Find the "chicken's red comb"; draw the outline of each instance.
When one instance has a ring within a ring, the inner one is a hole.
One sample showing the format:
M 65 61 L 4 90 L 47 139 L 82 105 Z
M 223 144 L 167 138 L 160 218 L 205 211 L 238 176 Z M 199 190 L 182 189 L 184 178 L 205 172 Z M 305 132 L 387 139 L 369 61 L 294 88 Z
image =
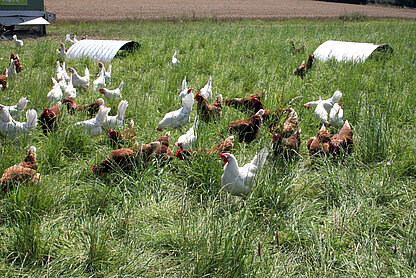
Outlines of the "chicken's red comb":
M 177 156 L 177 158 L 182 151 L 182 149 L 178 149 L 175 153 L 175 156 Z
M 343 104 L 339 103 L 337 104 L 340 106 Z
M 91 170 L 93 171 L 91 172 L 94 172 L 95 166 L 96 165 L 93 165 Z

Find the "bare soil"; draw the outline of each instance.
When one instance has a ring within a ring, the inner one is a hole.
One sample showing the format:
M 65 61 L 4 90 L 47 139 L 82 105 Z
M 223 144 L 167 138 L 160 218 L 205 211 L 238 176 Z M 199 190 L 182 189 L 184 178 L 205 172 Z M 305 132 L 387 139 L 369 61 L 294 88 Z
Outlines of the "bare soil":
M 361 13 L 370 17 L 383 18 L 397 18 L 416 19 L 416 9 L 363 5 L 358 5 L 326 2 L 309 0 L 215 0 L 208 1 L 204 0 L 114 0 L 110 1 L 102 0 L 45 0 L 46 10 L 57 15 L 57 21 L 121 21 L 138 19 L 157 20 L 203 19 L 208 18 L 221 20 L 238 19 L 277 19 L 300 18 L 328 18 L 337 17 L 344 14 Z

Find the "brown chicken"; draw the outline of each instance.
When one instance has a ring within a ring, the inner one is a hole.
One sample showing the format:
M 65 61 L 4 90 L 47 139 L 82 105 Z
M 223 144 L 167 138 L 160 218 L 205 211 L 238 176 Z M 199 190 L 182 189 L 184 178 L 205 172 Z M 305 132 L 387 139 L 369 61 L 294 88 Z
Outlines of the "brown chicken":
M 10 55 L 10 59 L 13 59 L 15 65 L 16 73 L 18 73 L 22 71 L 23 69 L 22 65 L 21 67 L 19 56 L 16 54 L 15 56 L 11 50 Z
M 315 62 L 315 59 L 313 55 L 309 55 L 308 62 L 307 60 L 306 67 L 306 71 L 309 71 L 312 67 L 313 62 Z
M 323 155 L 329 154 L 330 150 L 330 140 L 331 136 L 324 125 L 323 124 L 321 128 L 318 132 L 318 136 L 316 137 L 312 137 L 308 140 L 307 145 L 307 147 L 310 153 L 310 155 L 314 156 L 318 155 L 322 156 Z
M 265 112 L 266 111 L 262 109 L 258 111 L 258 112 L 247 119 L 239 120 L 231 122 L 228 126 L 229 131 L 230 131 L 237 134 L 238 135 L 238 139 L 240 142 L 245 141 L 243 142 L 249 143 L 253 141 L 258 135 L 260 130 L 260 126 L 262 125 L 263 121 L 263 116 Z
M 39 118 L 39 121 L 41 125 L 44 134 L 47 135 L 48 131 L 52 131 L 55 127 L 55 123 L 60 113 L 60 108 L 61 102 L 58 102 L 57 104 L 49 108 L 46 108 Z
M 31 146 L 28 151 L 28 153 L 23 162 L 22 162 L 17 165 L 12 166 L 6 169 L 0 179 L 0 184 L 3 191 L 7 191 L 13 183 L 20 183 L 24 182 L 29 181 L 34 184 L 38 183 L 40 179 L 40 175 L 35 172 L 38 166 L 36 159 L 36 148 L 33 146 Z
M 4 74 L 0 75 L 0 83 L 2 90 L 3 91 L 8 88 L 8 82 L 7 84 L 8 78 L 7 73 L 7 69 L 5 69 Z
M 303 80 L 303 78 L 306 74 L 312 67 L 312 65 L 315 60 L 314 56 L 313 55 L 309 55 L 306 65 L 305 62 L 306 61 L 302 61 L 301 65 L 300 65 L 295 69 L 294 74 L 300 76 Z
M 261 94 L 256 94 L 249 97 L 243 98 L 239 98 L 227 99 L 225 100 L 225 104 L 226 106 L 230 106 L 240 110 L 244 112 L 249 112 L 254 111 L 254 114 L 258 112 L 254 110 L 252 99 L 256 98 L 256 99 L 260 100 L 261 98 Z
M 298 127 L 298 118 L 297 114 L 293 108 L 286 109 L 289 113 L 286 120 L 283 125 L 278 128 L 271 127 L 270 130 L 273 135 L 273 139 L 272 144 L 274 151 L 275 155 L 282 153 L 284 153 L 285 157 L 290 157 L 294 154 L 299 152 L 300 140 L 300 134 L 301 130 Z
M 112 146 L 114 147 L 118 145 L 128 145 L 132 146 L 137 143 L 136 142 L 136 134 L 134 128 L 134 122 L 132 119 L 130 125 L 130 128 L 126 128 L 121 134 L 117 130 L 109 129 L 108 134 Z
M 348 153 L 350 152 L 353 146 L 353 134 L 352 130 L 348 121 L 346 121 L 344 125 L 341 129 L 338 134 L 333 135 L 331 139 L 330 140 L 330 152 L 335 156 L 340 155 L 341 151 L 342 150 Z
M 185 150 L 181 149 L 181 148 L 176 151 L 175 156 L 179 158 L 177 159 L 183 160 L 187 157 L 189 156 L 206 155 L 219 154 L 225 152 L 231 152 L 233 145 L 234 136 L 229 136 L 229 137 L 225 139 L 220 143 L 216 145 L 211 148 L 207 148 L 192 150 Z
M 280 120 L 281 116 L 283 115 L 284 109 L 270 110 L 272 109 L 265 109 L 262 103 L 259 98 L 254 98 L 250 101 L 252 102 L 254 112 L 256 113 L 260 110 L 262 109 L 265 111 L 263 117 L 264 122 L 270 121 L 273 122 Z
M 75 101 L 70 98 L 64 98 L 62 102 L 65 106 L 66 105 L 71 114 L 75 113 L 75 111 L 85 111 L 92 115 L 96 114 L 98 111 L 100 106 L 103 105 L 104 105 L 104 100 L 101 98 L 89 105 L 80 105 L 75 103 Z
M 198 102 L 197 107 L 197 112 L 201 119 L 202 120 L 206 122 L 217 119 L 220 117 L 222 108 L 222 104 L 223 100 L 222 95 L 219 95 L 214 102 L 210 105 L 208 104 L 206 99 L 199 93 L 198 92 L 195 96 L 195 100 Z

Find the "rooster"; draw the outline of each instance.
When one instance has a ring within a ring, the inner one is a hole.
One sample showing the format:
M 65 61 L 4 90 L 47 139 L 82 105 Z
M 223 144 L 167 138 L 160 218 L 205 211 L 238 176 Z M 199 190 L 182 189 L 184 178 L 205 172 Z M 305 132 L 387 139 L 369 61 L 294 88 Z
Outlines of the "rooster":
M 183 149 L 181 148 L 176 151 L 175 156 L 179 158 L 177 159 L 184 160 L 187 156 L 208 155 L 219 154 L 225 152 L 229 152 L 233 149 L 233 144 L 234 136 L 229 136 L 229 137 L 225 139 L 220 143 L 216 145 L 211 148 L 206 148 L 202 149 L 192 150 Z
M 96 90 L 97 90 L 103 87 L 106 87 L 105 78 L 105 69 L 102 63 L 100 61 L 99 64 L 99 71 L 97 79 L 93 81 L 93 89 Z
M 86 130 L 89 136 L 97 136 L 101 134 L 102 132 L 102 126 L 106 119 L 110 110 L 111 109 L 102 105 L 100 107 L 96 117 L 93 118 L 89 120 L 78 122 L 74 126 L 79 126 Z
M 32 109 L 26 111 L 26 116 L 27 122 L 23 123 L 24 122 L 18 122 L 13 119 L 7 109 L 1 109 L 0 132 L 5 136 L 11 139 L 14 139 L 22 135 L 26 135 L 37 126 L 37 114 L 36 110 Z
M 79 75 L 74 68 L 70 67 L 68 67 L 68 69 L 73 76 L 72 78 L 72 82 L 74 87 L 85 88 L 89 88 L 90 74 L 87 66 L 85 69 L 85 74 L 83 77 L 79 76 Z
M 128 145 L 134 145 L 136 142 L 136 134 L 134 128 L 134 123 L 133 119 L 131 119 L 130 124 L 130 128 L 126 128 L 121 134 L 117 130 L 109 129 L 108 134 L 112 146 L 123 145 L 127 144 Z
M 327 125 L 329 124 L 328 119 L 328 115 L 335 104 L 336 103 L 338 103 L 342 96 L 342 93 L 339 91 L 335 91 L 332 97 L 328 99 L 324 100 L 321 99 L 321 97 L 316 101 L 312 101 L 302 105 L 302 106 L 307 108 L 308 109 L 314 109 L 314 118 L 319 121 L 323 124 Z
M 17 104 L 13 106 L 8 106 L 0 105 L 0 108 L 8 110 L 8 111 L 13 118 L 19 117 L 22 112 L 23 112 L 27 105 L 28 100 L 27 99 L 26 97 L 21 97 L 23 98 L 20 98 Z
M 46 108 L 39 118 L 39 121 L 41 125 L 44 134 L 47 135 L 48 131 L 50 131 L 55 127 L 55 123 L 60 113 L 60 107 L 61 103 L 60 100 L 57 104 L 49 108 Z
M 250 192 L 253 185 L 255 177 L 257 173 L 263 166 L 265 164 L 268 153 L 267 148 L 263 148 L 253 159 L 250 163 L 248 163 L 241 167 L 239 167 L 236 159 L 233 154 L 227 153 L 223 153 L 219 155 L 225 164 L 223 174 L 221 177 L 221 184 L 223 189 L 228 192 L 232 195 L 241 196 L 246 195 Z
M 15 43 L 15 46 L 18 47 L 23 47 L 24 44 L 23 41 L 18 39 L 17 36 L 18 35 L 13 35 L 13 37 L 12 37 Z
M 167 113 L 164 117 L 159 123 L 156 130 L 160 131 L 167 128 L 177 128 L 182 126 L 189 122 L 190 118 L 190 113 L 191 113 L 194 101 L 194 97 L 192 93 L 189 90 L 186 96 L 182 98 L 182 103 L 183 107 L 177 110 Z
M 200 115 L 202 121 L 208 122 L 212 120 L 215 120 L 219 118 L 221 114 L 222 106 L 223 99 L 221 93 L 211 105 L 210 106 L 207 102 L 206 98 L 201 95 L 201 93 L 197 93 L 195 96 L 195 100 L 197 101 L 197 114 Z
M 5 170 L 0 180 L 0 184 L 3 191 L 7 191 L 13 183 L 22 183 L 26 181 L 29 181 L 34 184 L 38 183 L 40 180 L 40 175 L 36 173 L 37 167 L 38 169 L 38 164 L 36 160 L 36 147 L 31 146 L 28 151 L 27 155 L 22 162 L 16 165 L 10 167 Z
M 119 86 L 119 87 L 113 90 L 111 90 L 104 88 L 100 88 L 98 91 L 102 94 L 103 94 L 105 98 L 110 99 L 114 98 L 118 99 L 122 98 L 122 92 L 124 84 L 124 81 L 122 81 Z
M 353 144 L 353 132 L 350 125 L 348 121 L 346 121 L 344 125 L 341 129 L 338 134 L 333 135 L 330 140 L 330 150 L 332 154 L 336 156 L 340 154 L 342 149 L 343 150 L 347 152 L 347 153 L 351 151 Z
M 207 84 L 200 90 L 200 94 L 206 99 L 211 99 L 212 97 L 212 78 L 210 75 L 210 77 Z
M 107 129 L 108 129 L 112 128 L 116 126 L 120 128 L 121 127 L 123 126 L 123 122 L 125 113 L 128 106 L 128 102 L 125 100 L 123 100 L 119 102 L 117 114 L 116 116 L 107 116 L 104 122 L 103 123 L 103 127 Z
M 233 108 L 239 109 L 244 112 L 251 111 L 257 112 L 253 106 L 253 99 L 257 99 L 260 100 L 261 96 L 260 94 L 256 94 L 249 97 L 244 98 L 240 98 L 226 99 L 225 101 L 225 105 L 228 106 L 235 107 Z
M 65 106 L 66 105 L 71 114 L 72 114 L 76 111 L 85 111 L 89 112 L 90 115 L 92 115 L 98 112 L 100 107 L 104 105 L 104 100 L 101 98 L 89 105 L 80 105 L 75 103 L 75 101 L 69 98 L 64 98 L 62 102 Z
M 105 79 L 105 81 L 109 83 L 110 85 L 111 81 L 112 66 L 111 63 L 108 67 L 108 71 L 107 72 L 103 63 L 99 62 L 98 65 L 100 69 L 99 75 L 101 71 L 103 71 Z
M 182 149 L 187 149 L 192 148 L 192 147 L 194 143 L 197 139 L 197 130 L 199 122 L 199 116 L 197 115 L 195 119 L 192 127 L 184 134 L 180 136 L 175 144 L 178 147 Z
M 55 103 L 61 100 L 62 100 L 63 94 L 61 87 L 57 81 L 52 77 L 53 84 L 53 88 L 49 91 L 47 95 L 47 99 L 48 103 Z
M 172 68 L 173 67 L 178 63 L 178 60 L 176 56 L 177 55 L 177 51 L 175 51 L 172 57 L 171 64 Z
M 239 141 L 249 143 L 253 141 L 258 135 L 263 121 L 262 116 L 264 115 L 265 111 L 266 110 L 261 109 L 255 114 L 249 118 L 247 119 L 239 120 L 231 122 L 228 126 L 228 128 L 230 131 L 238 134 Z
M 331 136 L 327 129 L 326 128 L 323 124 L 321 128 L 318 132 L 318 136 L 316 137 L 312 137 L 308 140 L 307 145 L 310 155 L 315 156 L 319 155 L 320 156 L 324 155 L 329 154 L 330 150 L 330 140 Z

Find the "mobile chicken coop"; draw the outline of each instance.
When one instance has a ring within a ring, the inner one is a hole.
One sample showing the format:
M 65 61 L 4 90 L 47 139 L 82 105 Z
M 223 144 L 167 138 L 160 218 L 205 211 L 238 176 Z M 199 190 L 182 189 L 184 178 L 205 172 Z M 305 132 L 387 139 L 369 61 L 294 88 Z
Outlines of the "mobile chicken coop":
M 50 21 L 54 21 L 56 17 L 55 14 L 44 11 L 44 0 L 0 0 L 0 33 L 4 36 L 12 35 L 17 33 L 41 36 L 46 35 L 46 25 L 48 25 Z

